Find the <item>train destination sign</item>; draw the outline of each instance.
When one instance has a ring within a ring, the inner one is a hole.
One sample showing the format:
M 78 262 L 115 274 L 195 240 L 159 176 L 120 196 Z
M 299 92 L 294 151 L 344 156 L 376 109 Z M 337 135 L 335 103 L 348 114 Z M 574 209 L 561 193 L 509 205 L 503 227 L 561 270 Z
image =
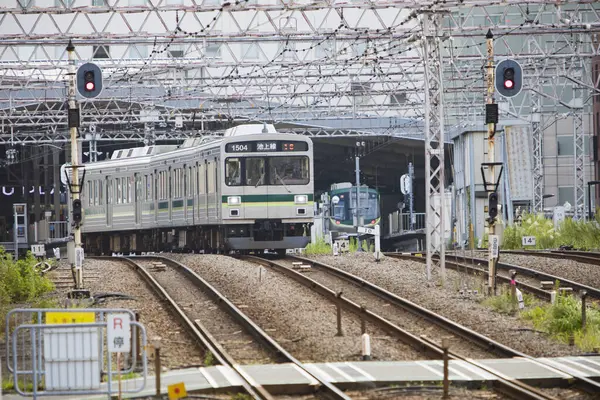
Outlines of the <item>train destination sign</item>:
M 308 143 L 300 141 L 292 141 L 270 140 L 268 141 L 251 141 L 227 143 L 225 149 L 226 153 L 262 152 L 285 152 L 308 151 Z

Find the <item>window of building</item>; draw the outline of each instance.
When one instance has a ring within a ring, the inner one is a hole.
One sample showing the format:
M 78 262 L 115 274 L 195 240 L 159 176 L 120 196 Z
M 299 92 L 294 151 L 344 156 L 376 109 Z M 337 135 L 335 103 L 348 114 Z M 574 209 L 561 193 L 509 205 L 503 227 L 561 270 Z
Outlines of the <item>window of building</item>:
M 205 57 L 210 58 L 221 58 L 221 44 L 217 43 L 207 43 L 205 50 Z
M 98 6 L 102 7 L 103 6 L 107 6 L 107 0 L 92 0 L 92 6 Z
M 557 156 L 570 156 L 574 155 L 574 140 L 573 136 L 557 136 Z
M 129 57 L 133 59 L 143 59 L 148 57 L 148 47 L 144 45 L 138 44 L 140 45 L 132 45 L 129 49 Z
M 184 1 L 182 0 L 166 0 L 165 3 L 167 5 L 179 5 L 183 4 Z
M 55 6 L 58 7 L 71 7 L 74 1 L 75 0 L 55 0 Z
M 202 4 L 202 5 L 206 6 L 210 6 L 221 5 L 220 0 L 204 0 Z
M 18 0 L 18 5 L 23 8 L 27 9 L 35 6 L 35 0 Z
M 110 50 L 109 46 L 105 45 L 101 46 L 93 46 L 93 58 L 96 59 L 105 59 L 110 58 Z
M 168 52 L 170 56 L 176 58 L 180 58 L 184 57 L 184 52 L 183 47 L 179 45 L 175 45 L 171 44 L 168 49 Z
M 558 190 L 558 204 L 560 205 L 564 205 L 566 201 L 567 202 L 568 202 L 572 205 L 574 205 L 574 189 L 571 185 L 570 187 L 559 187 Z
M 147 5 L 147 0 L 129 0 L 129 5 L 132 6 L 143 6 Z
M 249 60 L 255 60 L 259 59 L 260 51 L 257 43 L 252 43 L 248 46 L 244 46 L 244 44 L 242 48 L 244 51 L 244 57 L 242 58 Z
M 326 40 L 322 42 L 321 42 L 316 46 L 315 50 L 315 54 L 316 58 L 331 58 L 334 56 L 335 52 L 335 42 L 332 40 Z

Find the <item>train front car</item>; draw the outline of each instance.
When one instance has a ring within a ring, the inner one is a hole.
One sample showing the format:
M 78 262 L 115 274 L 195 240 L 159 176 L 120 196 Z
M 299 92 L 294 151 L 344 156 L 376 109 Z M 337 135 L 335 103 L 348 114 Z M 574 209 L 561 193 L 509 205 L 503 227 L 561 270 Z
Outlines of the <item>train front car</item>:
M 354 211 L 356 207 L 356 200 L 357 192 L 356 187 L 349 183 L 333 184 L 329 193 L 330 211 L 330 221 L 329 226 L 331 231 L 338 234 L 338 236 L 346 235 L 355 236 L 356 232 L 354 217 Z M 360 199 L 359 205 L 361 209 L 362 226 L 369 227 L 373 227 L 380 223 L 380 203 L 378 190 L 362 186 L 359 191 Z
M 310 241 L 310 225 L 313 221 L 313 151 L 312 142 L 309 138 L 300 135 L 278 134 L 272 125 L 245 125 L 242 130 L 234 128 L 228 132 L 221 145 L 223 167 L 222 182 L 222 220 L 225 230 L 225 239 L 228 247 L 233 250 L 274 250 L 283 254 L 287 248 L 304 248 Z

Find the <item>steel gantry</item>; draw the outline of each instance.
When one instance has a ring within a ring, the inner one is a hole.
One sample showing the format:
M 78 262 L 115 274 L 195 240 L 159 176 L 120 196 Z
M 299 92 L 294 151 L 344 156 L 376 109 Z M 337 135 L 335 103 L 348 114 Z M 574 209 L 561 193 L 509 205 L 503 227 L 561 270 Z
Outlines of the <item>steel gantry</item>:
M 467 125 L 483 127 L 485 96 L 485 33 L 490 29 L 495 34 L 495 59 L 513 58 L 523 65 L 526 83 L 523 93 L 502 105 L 500 118 L 531 124 L 534 135 L 534 210 L 541 210 L 544 191 L 543 158 L 543 132 L 547 122 L 568 116 L 573 118 L 575 210 L 583 209 L 585 177 L 583 159 L 585 119 L 590 112 L 591 58 L 600 55 L 600 3 L 594 0 L 379 0 L 235 0 L 5 0 L 0 3 L 0 141 L 11 152 L 15 143 L 60 142 L 67 138 L 66 83 L 68 79 L 65 45 L 72 39 L 78 63 L 91 60 L 103 67 L 104 91 L 97 99 L 81 101 L 83 140 L 103 141 L 128 140 L 151 142 L 206 134 L 239 120 L 307 123 L 300 131 L 306 134 L 323 134 L 324 129 L 310 127 L 310 121 L 392 118 L 409 122 L 397 126 L 390 123 L 389 134 L 413 134 L 427 122 L 428 156 L 439 165 L 427 173 L 434 188 L 428 195 L 443 198 L 443 156 L 433 144 L 442 138 L 444 128 L 455 130 Z M 431 230 L 442 237 L 443 218 L 439 220 Z M 333 134 L 347 134 L 339 128 Z

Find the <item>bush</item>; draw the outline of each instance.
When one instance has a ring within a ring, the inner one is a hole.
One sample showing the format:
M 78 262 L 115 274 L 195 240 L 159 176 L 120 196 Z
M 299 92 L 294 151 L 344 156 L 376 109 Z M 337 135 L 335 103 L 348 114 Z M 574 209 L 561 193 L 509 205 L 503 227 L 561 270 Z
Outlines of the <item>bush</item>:
M 503 249 L 520 249 L 522 246 L 522 236 L 536 236 L 536 244 L 535 248 L 540 249 L 545 249 L 558 247 L 560 240 L 560 234 L 555 231 L 553 221 L 544 217 L 543 214 L 524 214 L 520 225 L 516 224 L 507 227 L 504 231 L 504 236 L 502 246 Z
M 581 325 L 582 321 L 581 308 L 581 301 L 573 296 L 569 295 L 558 295 L 554 305 L 549 305 L 539 306 L 522 314 L 524 318 L 532 321 L 535 327 L 546 332 L 555 338 L 563 342 L 568 343 L 570 337 L 573 336 L 575 340 L 575 345 L 586 351 L 590 351 L 596 348 L 600 347 L 600 311 L 595 304 L 587 308 L 586 319 L 586 329 L 582 330 Z
M 327 255 L 332 254 L 332 250 L 329 244 L 325 242 L 325 240 L 320 236 L 315 243 L 309 243 L 306 247 L 304 251 L 304 255 Z
M 4 249 L 0 248 L 0 305 L 6 305 L 15 303 L 34 302 L 42 295 L 55 289 L 52 282 L 43 276 L 36 270 L 35 265 L 37 261 L 29 251 L 25 258 L 20 260 L 14 261 L 11 254 L 6 253 Z

